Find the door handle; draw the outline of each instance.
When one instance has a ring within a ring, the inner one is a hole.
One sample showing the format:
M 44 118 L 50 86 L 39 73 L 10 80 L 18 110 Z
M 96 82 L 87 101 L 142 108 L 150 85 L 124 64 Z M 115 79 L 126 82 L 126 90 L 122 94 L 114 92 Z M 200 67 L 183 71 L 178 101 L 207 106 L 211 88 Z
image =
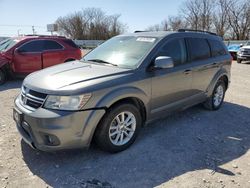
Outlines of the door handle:
M 183 72 L 185 74 L 190 74 L 192 71 L 188 69 Z

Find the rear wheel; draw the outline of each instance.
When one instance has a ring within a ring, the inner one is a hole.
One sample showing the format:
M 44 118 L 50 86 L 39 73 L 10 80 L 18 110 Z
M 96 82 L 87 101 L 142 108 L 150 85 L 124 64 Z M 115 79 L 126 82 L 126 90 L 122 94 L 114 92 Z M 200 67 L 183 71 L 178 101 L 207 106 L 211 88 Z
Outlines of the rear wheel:
M 4 70 L 0 69 L 0 85 L 3 85 L 6 81 L 6 74 Z
M 110 152 L 118 152 L 122 151 L 126 149 L 131 145 L 132 145 L 136 138 L 138 134 L 141 127 L 142 121 L 142 119 L 139 111 L 134 105 L 130 104 L 121 104 L 115 106 L 108 110 L 106 114 L 98 126 L 98 127 L 95 134 L 95 140 L 98 146 L 103 150 Z
M 215 86 L 215 88 L 214 88 L 212 96 L 211 95 L 205 103 L 204 102 L 204 107 L 210 110 L 218 110 L 221 106 L 223 103 L 226 89 L 225 84 L 226 83 L 222 80 L 219 80 Z

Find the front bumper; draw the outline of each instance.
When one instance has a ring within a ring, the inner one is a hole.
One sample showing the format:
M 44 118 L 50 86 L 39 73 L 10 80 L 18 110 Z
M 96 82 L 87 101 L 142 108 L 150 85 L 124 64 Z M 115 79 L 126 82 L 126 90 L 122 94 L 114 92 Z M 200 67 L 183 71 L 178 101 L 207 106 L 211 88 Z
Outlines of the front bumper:
M 23 107 L 19 100 L 19 96 L 15 100 L 15 105 L 13 113 L 17 128 L 23 139 L 27 143 L 32 147 L 44 151 L 51 151 L 64 149 L 85 148 L 89 146 L 96 127 L 105 112 L 105 109 L 91 110 L 71 112 L 67 111 L 51 110 L 40 108 L 34 111 L 30 111 Z M 15 116 L 19 115 L 19 118 L 15 117 Z
M 237 59 L 244 60 L 250 60 L 250 55 L 241 55 L 237 54 Z

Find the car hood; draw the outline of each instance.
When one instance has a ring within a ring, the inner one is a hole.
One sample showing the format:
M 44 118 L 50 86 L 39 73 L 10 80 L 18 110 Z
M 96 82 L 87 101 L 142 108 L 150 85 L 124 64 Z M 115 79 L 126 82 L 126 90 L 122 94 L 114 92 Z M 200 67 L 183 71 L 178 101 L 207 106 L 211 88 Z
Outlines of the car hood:
M 242 49 L 250 49 L 250 46 L 244 46 L 242 47 L 240 48 Z
M 112 77 L 125 74 L 128 74 L 131 70 L 121 68 L 107 65 L 96 64 L 92 63 L 77 61 L 73 61 L 58 65 L 35 72 L 26 77 L 23 84 L 31 89 L 37 90 L 41 92 L 53 91 L 64 90 L 70 88 L 75 88 L 70 86 L 76 85 L 80 87 L 84 87 L 82 83 L 94 84 L 97 80 L 101 81 L 107 79 L 107 77 Z M 76 86 L 75 89 L 79 89 Z

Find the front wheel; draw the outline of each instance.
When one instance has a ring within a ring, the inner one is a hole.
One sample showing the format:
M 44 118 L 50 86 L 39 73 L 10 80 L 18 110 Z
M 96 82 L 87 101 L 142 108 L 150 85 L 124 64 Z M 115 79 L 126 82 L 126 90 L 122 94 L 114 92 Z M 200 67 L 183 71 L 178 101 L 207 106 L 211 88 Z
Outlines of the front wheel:
M 241 59 L 237 59 L 237 63 L 241 63 L 243 61 Z
M 98 146 L 102 149 L 109 152 L 118 152 L 122 151 L 126 149 L 131 145 L 132 145 L 136 138 L 138 134 L 141 127 L 142 121 L 141 115 L 138 109 L 134 105 L 130 104 L 121 104 L 113 107 L 109 109 L 104 117 L 101 121 L 97 128 L 95 135 L 95 140 Z
M 6 81 L 6 74 L 1 68 L 0 70 L 0 85 L 3 85 Z
M 210 110 L 218 110 L 221 106 L 223 103 L 226 89 L 225 84 L 226 83 L 222 80 L 219 80 L 215 86 L 215 88 L 214 88 L 212 96 L 210 96 L 204 104 L 204 107 Z

